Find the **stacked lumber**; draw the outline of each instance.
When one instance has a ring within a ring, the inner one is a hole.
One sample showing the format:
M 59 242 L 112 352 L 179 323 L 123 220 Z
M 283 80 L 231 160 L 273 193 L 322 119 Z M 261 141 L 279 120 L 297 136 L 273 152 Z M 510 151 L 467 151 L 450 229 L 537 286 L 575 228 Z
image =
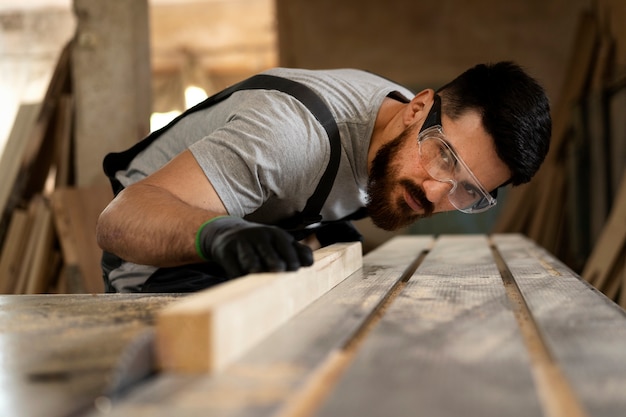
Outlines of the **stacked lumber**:
M 495 233 L 523 233 L 558 257 L 576 272 L 581 272 L 593 252 L 605 250 L 598 247 L 604 230 L 609 226 L 610 208 L 619 206 L 618 193 L 621 172 L 625 169 L 624 148 L 626 133 L 623 128 L 623 115 L 626 110 L 626 82 L 615 74 L 614 43 L 607 24 L 601 20 L 599 11 L 588 11 L 581 14 L 570 60 L 564 79 L 560 100 L 552 106 L 553 127 L 551 148 L 544 164 L 531 183 L 512 189 L 508 194 L 505 207 L 494 229 Z M 603 284 L 600 289 L 615 300 L 618 295 L 616 288 L 609 290 Z M 613 265 L 604 265 L 610 271 Z M 623 208 L 620 216 L 625 217 Z
M 583 278 L 605 294 L 619 303 L 622 307 L 626 308 L 626 170 L 622 178 L 620 189 L 608 220 L 592 253 L 582 273 Z
M 72 41 L 61 50 L 49 86 L 41 104 L 21 104 L 4 151 L 0 157 L 0 175 L 3 183 L 0 189 L 0 294 L 31 294 L 53 292 L 102 292 L 102 286 L 99 269 L 94 266 L 94 258 L 100 258 L 95 241 L 95 222 L 99 213 L 111 198 L 110 190 L 99 187 L 71 192 L 73 180 L 73 132 L 74 106 L 71 89 L 71 62 Z

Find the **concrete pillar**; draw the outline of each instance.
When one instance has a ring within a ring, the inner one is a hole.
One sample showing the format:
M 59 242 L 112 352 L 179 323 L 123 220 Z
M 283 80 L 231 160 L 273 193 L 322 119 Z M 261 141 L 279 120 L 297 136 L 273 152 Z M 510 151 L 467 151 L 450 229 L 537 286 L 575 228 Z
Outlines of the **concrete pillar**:
M 107 181 L 101 169 L 102 160 L 107 152 L 124 150 L 148 133 L 151 108 L 151 83 L 148 0 L 74 0 L 74 9 L 77 19 L 77 29 L 72 61 L 73 91 L 76 105 L 75 126 L 75 162 L 76 182 L 77 186 L 86 186 Z

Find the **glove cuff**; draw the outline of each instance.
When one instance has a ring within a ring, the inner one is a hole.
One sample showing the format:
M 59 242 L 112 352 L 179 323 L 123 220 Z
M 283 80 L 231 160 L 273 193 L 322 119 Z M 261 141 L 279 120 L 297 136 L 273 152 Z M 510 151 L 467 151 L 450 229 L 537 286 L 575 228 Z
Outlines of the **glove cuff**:
M 225 215 L 223 216 L 217 216 L 204 222 L 198 229 L 195 236 L 195 248 L 197 253 L 203 260 L 208 261 L 212 260 L 211 249 L 211 243 L 217 234 L 223 231 L 231 228 L 250 223 L 241 218 Z

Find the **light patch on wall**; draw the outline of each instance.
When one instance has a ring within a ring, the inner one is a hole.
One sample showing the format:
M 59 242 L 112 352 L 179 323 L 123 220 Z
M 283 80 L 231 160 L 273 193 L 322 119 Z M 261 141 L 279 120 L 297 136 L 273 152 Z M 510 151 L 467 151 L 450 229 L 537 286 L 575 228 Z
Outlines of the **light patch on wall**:
M 185 90 L 185 104 L 187 109 L 205 100 L 208 96 L 205 90 L 197 86 L 190 85 Z M 160 113 L 156 112 L 151 114 L 150 123 L 150 130 L 154 131 L 163 127 L 166 125 L 176 117 L 182 113 L 178 111 L 169 111 L 171 112 Z

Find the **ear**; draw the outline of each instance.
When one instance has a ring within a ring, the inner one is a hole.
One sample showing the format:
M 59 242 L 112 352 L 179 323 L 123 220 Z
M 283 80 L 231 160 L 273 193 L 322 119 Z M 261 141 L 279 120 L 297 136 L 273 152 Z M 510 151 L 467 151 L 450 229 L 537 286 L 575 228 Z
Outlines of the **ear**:
M 403 121 L 405 126 L 409 126 L 419 121 L 423 121 L 426 117 L 434 101 L 434 97 L 435 93 L 433 89 L 426 89 L 421 91 L 416 95 L 413 98 L 406 107 L 403 116 Z

